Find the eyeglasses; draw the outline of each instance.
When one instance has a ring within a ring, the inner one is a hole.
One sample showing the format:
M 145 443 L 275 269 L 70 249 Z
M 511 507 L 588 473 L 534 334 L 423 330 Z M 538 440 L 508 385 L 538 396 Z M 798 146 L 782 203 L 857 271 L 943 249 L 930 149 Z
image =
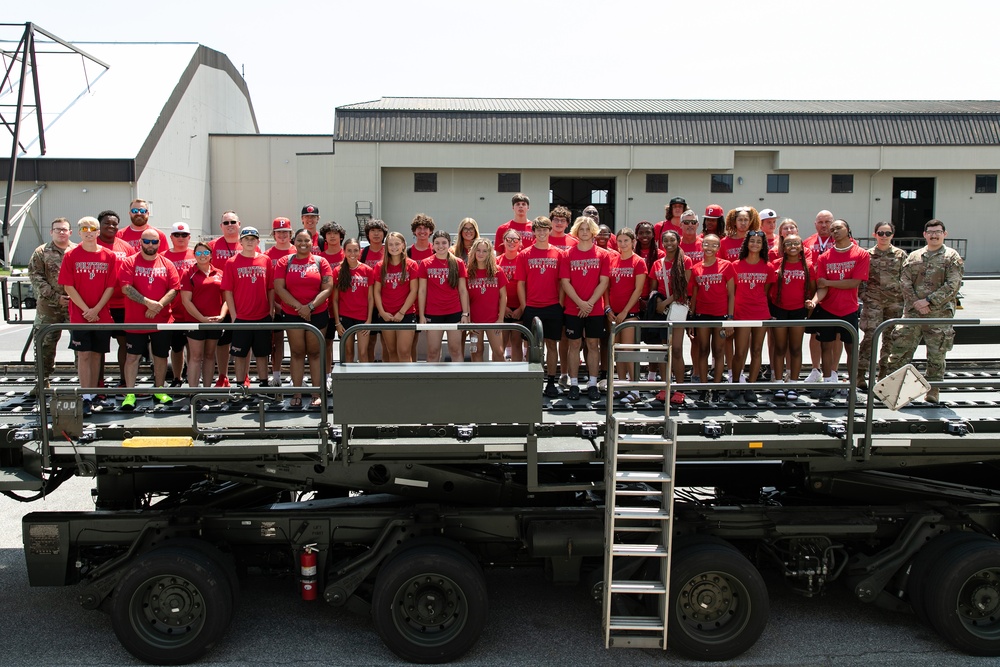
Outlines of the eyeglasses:
M 925 230 L 924 233 L 928 235 L 935 236 L 944 234 L 944 230 Z
M 137 214 L 143 214 L 143 215 L 148 213 L 148 209 L 146 208 L 132 208 L 130 212 L 134 215 Z
M 881 237 L 889 237 L 893 236 L 894 232 L 890 231 L 877 231 L 874 235 Z
M 226 221 L 222 221 L 221 225 L 226 226 L 236 225 L 240 223 L 239 222 L 238 220 L 228 220 Z
M 211 256 L 211 251 L 207 250 L 198 250 L 193 252 L 196 257 L 202 257 Z
M 51 232 L 52 231 L 58 233 L 69 233 L 72 231 L 68 228 L 52 228 Z
M 146 245 L 156 245 L 160 243 L 160 239 L 142 239 L 142 243 Z
M 172 233 L 171 236 L 174 237 L 188 237 L 191 235 L 188 233 Z

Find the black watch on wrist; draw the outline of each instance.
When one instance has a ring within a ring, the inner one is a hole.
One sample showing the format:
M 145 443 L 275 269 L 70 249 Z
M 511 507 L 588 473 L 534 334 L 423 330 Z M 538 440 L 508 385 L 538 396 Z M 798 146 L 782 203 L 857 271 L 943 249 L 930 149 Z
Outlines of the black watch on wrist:
M 732 320 L 732 316 L 730 315 L 726 315 L 721 319 L 726 320 Z

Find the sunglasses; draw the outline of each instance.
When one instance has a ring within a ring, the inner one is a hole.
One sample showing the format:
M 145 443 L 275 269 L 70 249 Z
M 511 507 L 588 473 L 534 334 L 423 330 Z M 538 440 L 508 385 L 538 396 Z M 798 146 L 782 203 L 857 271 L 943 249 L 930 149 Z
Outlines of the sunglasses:
M 221 225 L 226 226 L 236 225 L 239 224 L 239 221 L 222 221 Z
M 156 245 L 160 243 L 159 239 L 142 239 L 142 243 L 146 245 Z
M 682 225 L 693 226 L 698 224 L 698 220 L 682 220 L 681 223 Z
M 174 237 L 188 237 L 191 235 L 188 233 L 172 233 L 171 236 Z
M 890 231 L 879 231 L 875 232 L 876 236 L 883 237 L 889 237 L 893 236 L 894 232 Z
M 512 243 L 517 242 L 521 239 L 518 237 L 508 237 L 510 238 L 506 238 L 503 240 L 507 243 Z
M 747 238 L 758 237 L 764 239 L 766 238 L 766 234 L 764 232 L 760 231 L 752 231 L 747 233 Z
M 197 257 L 202 257 L 211 256 L 211 251 L 205 250 L 197 250 L 199 251 L 194 251 L 194 255 Z
M 145 208 L 132 208 L 130 212 L 132 213 L 130 214 L 147 214 L 149 209 Z

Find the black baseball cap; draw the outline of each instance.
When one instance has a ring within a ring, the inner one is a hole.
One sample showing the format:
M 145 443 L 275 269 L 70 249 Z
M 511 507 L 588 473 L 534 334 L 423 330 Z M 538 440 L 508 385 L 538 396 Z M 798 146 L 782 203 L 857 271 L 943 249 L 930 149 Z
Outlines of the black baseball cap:
M 302 208 L 301 215 L 319 215 L 320 213 L 319 208 L 313 205 L 309 204 Z

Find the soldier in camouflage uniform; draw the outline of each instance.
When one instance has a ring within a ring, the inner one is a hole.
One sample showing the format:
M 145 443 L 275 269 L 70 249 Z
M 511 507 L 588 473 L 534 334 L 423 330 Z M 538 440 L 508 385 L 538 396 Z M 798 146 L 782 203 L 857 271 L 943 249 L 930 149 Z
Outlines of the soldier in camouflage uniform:
M 936 218 L 925 223 L 923 235 L 927 243 L 925 247 L 910 254 L 904 262 L 901 278 L 905 306 L 904 317 L 954 318 L 956 299 L 964 273 L 964 262 L 955 250 L 943 245 L 947 234 L 944 223 Z M 927 349 L 927 379 L 933 381 L 943 380 L 946 354 L 953 346 L 954 330 L 951 326 L 900 326 L 895 328 L 887 372 L 893 372 L 909 362 L 922 337 Z M 939 398 L 939 388 L 932 388 L 926 395 L 925 400 L 936 403 Z
M 900 280 L 902 268 L 908 254 L 903 250 L 891 245 L 895 229 L 891 222 L 882 221 L 875 225 L 874 232 L 876 246 L 867 250 L 871 256 L 868 281 L 862 285 L 859 295 L 863 305 L 859 326 L 864 335 L 860 348 L 857 386 L 863 390 L 867 389 L 866 379 L 872 352 L 872 336 L 877 326 L 887 320 L 903 316 L 903 294 Z M 878 363 L 878 378 L 872 378 L 872 384 L 885 375 L 892 341 L 893 327 L 882 332 Z
M 62 286 L 58 284 L 58 275 L 65 252 L 72 247 L 70 222 L 65 218 L 56 218 L 51 224 L 50 233 L 52 241 L 36 248 L 29 260 L 28 267 L 29 277 L 36 296 L 37 303 L 34 324 L 35 336 L 43 325 L 64 323 L 68 322 L 68 309 L 69 299 Z M 39 346 L 41 367 L 44 371 L 44 377 L 48 378 L 53 373 L 57 345 L 61 336 L 62 331 L 53 331 L 44 337 Z

